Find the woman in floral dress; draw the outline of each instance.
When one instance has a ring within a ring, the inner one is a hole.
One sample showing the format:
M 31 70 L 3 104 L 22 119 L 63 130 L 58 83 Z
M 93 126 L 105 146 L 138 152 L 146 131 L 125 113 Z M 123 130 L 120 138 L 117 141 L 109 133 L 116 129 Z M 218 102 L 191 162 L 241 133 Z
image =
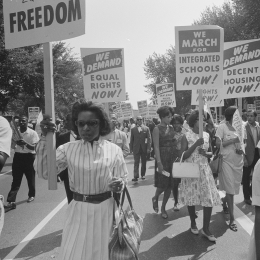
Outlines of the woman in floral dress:
M 199 234 L 195 219 L 197 218 L 195 211 L 195 206 L 199 205 L 203 206 L 203 228 L 200 232 L 210 241 L 215 243 L 216 239 L 210 232 L 209 227 L 213 206 L 221 205 L 221 201 L 216 187 L 212 173 L 208 163 L 208 155 L 207 151 L 210 147 L 209 134 L 203 131 L 203 138 L 199 138 L 199 112 L 200 111 L 196 110 L 191 113 L 189 120 L 189 125 L 191 130 L 184 135 L 182 139 L 181 146 L 181 153 L 185 152 L 184 153 L 183 158 L 187 162 L 193 162 L 199 164 L 200 174 L 200 178 L 197 179 L 193 178 L 182 178 L 180 189 L 180 199 L 183 204 L 188 206 L 188 209 L 191 221 L 191 232 L 196 235 Z

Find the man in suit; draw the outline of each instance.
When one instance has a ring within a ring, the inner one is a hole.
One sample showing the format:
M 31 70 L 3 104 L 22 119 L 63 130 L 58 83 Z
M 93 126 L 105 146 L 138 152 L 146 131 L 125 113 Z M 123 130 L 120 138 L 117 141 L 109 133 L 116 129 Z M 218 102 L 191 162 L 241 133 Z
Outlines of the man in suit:
M 129 146 L 126 133 L 116 128 L 117 124 L 118 126 L 118 121 L 116 116 L 115 114 L 111 114 L 110 119 L 111 117 L 111 122 L 112 128 L 110 133 L 102 138 L 111 142 L 115 144 L 120 147 L 123 153 L 124 158 L 125 158 L 129 155 L 130 151 L 129 150 Z
M 257 147 L 257 145 L 260 139 L 260 128 L 258 124 L 256 122 L 257 114 L 254 110 L 249 110 L 247 113 L 247 120 L 248 120 L 245 124 L 246 133 L 247 135 L 245 153 L 245 157 L 243 171 L 243 186 L 244 202 L 249 205 L 253 204 L 250 198 L 252 195 L 252 188 L 250 182 L 250 177 L 251 173 L 254 169 L 254 167 L 259 158 L 259 150 Z
M 142 124 L 142 117 L 138 115 L 136 122 L 136 126 L 133 128 L 131 130 L 130 151 L 131 150 L 133 151 L 134 159 L 134 177 L 132 180 L 133 182 L 137 182 L 139 177 L 139 169 L 140 157 L 141 159 L 141 180 L 145 180 L 146 167 L 147 153 L 150 153 L 151 145 L 151 136 L 150 131 L 148 127 Z
M 70 131 L 65 133 L 59 134 L 56 135 L 56 148 L 60 147 L 59 146 L 64 144 L 70 142 L 77 140 L 77 136 L 75 134 L 71 129 L 72 129 L 72 121 L 71 114 L 68 114 L 66 117 L 64 128 L 65 128 Z M 70 189 L 68 173 L 68 169 L 63 170 L 58 176 L 59 179 L 64 182 L 65 189 L 67 198 L 69 203 L 72 201 L 73 197 L 73 193 Z

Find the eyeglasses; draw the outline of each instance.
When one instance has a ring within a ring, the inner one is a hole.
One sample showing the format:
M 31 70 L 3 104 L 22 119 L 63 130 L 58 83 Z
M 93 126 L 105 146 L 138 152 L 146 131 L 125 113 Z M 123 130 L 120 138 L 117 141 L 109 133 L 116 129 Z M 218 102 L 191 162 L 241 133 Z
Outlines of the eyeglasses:
M 82 128 L 86 125 L 91 128 L 94 128 L 98 126 L 99 122 L 99 120 L 97 119 L 91 119 L 93 120 L 85 121 L 75 121 L 76 126 L 80 127 L 81 128 Z
M 137 119 L 137 121 L 142 121 L 142 119 Z

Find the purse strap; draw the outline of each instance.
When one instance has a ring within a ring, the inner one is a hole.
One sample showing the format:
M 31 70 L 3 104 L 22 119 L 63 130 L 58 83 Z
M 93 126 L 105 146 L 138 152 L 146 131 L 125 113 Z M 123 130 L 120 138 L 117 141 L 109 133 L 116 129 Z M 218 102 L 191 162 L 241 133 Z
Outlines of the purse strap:
M 133 210 L 133 206 L 131 198 L 128 190 L 126 186 L 125 187 L 122 194 L 121 204 L 120 205 L 122 209 L 124 202 L 125 198 L 125 194 L 128 200 L 129 205 L 131 209 L 132 210 Z

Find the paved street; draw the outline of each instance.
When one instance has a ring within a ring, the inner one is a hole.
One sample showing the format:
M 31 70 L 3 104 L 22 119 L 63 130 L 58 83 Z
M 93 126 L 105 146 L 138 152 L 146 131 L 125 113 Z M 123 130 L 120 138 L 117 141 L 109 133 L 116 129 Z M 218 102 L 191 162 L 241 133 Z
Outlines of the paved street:
M 147 177 L 145 181 L 139 181 L 139 184 L 133 186 L 131 180 L 129 183 L 129 188 L 135 209 L 137 213 L 145 217 L 144 222 L 144 229 L 140 251 L 140 260 L 157 259 L 163 260 L 170 259 L 200 259 L 245 260 L 253 223 L 254 215 L 254 211 L 253 207 L 245 205 L 243 201 L 242 191 L 235 199 L 237 207 L 235 207 L 235 213 L 238 225 L 238 232 L 233 232 L 229 230 L 226 224 L 224 215 L 220 206 L 214 208 L 211 223 L 211 231 L 218 239 L 217 243 L 213 244 L 200 235 L 196 236 L 190 233 L 189 228 L 190 223 L 186 207 L 181 206 L 180 212 L 172 212 L 173 202 L 171 197 L 167 205 L 169 218 L 166 220 L 162 219 L 160 215 L 153 212 L 151 203 L 151 199 L 155 191 L 153 184 L 154 161 L 147 162 Z M 30 204 L 26 203 L 28 190 L 26 181 L 24 177 L 21 188 L 18 194 L 17 204 L 17 209 L 6 213 L 4 228 L 0 238 L 0 259 L 57 259 L 60 244 L 64 218 L 68 204 L 64 202 L 65 196 L 64 186 L 58 185 L 58 191 L 48 191 L 46 181 L 37 178 L 36 184 L 37 190 L 36 200 Z M 0 176 L 0 194 L 7 196 L 12 181 L 11 172 Z M 129 169 L 129 179 L 132 179 L 133 165 L 133 156 L 129 156 L 126 161 Z M 202 228 L 202 207 L 197 207 L 199 217 L 197 220 L 198 228 Z M 11 161 L 9 161 L 3 172 L 8 172 L 10 169 Z

